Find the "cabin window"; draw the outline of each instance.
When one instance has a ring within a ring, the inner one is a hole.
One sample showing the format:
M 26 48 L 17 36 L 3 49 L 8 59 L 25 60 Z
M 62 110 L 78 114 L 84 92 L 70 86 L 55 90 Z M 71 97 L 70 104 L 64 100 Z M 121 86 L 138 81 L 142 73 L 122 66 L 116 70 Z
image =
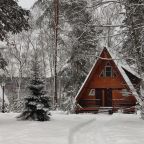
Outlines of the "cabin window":
M 104 70 L 100 73 L 100 77 L 116 77 L 117 75 L 115 71 L 114 72 L 111 66 L 105 66 Z
M 91 89 L 89 93 L 89 96 L 95 96 L 95 89 Z
M 131 94 L 127 89 L 123 89 L 121 90 L 122 96 L 129 96 Z
M 112 75 L 112 67 L 110 66 L 106 66 L 105 69 L 105 76 L 107 77 L 111 77 Z

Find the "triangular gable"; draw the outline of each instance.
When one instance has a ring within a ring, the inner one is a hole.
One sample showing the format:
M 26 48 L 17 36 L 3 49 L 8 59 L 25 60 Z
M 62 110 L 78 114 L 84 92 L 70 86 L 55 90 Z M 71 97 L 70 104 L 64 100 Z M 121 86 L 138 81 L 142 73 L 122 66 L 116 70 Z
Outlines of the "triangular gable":
M 77 100 L 78 97 L 81 93 L 84 87 L 91 76 L 91 75 L 97 64 L 100 59 L 109 60 L 113 60 L 114 64 L 118 67 L 117 68 L 119 71 L 125 82 L 131 91 L 134 96 L 135 96 L 137 100 L 140 100 L 138 95 L 133 85 L 128 77 L 125 72 L 123 68 L 124 68 L 137 77 L 139 78 L 138 74 L 134 73 L 134 72 L 132 73 L 132 71 L 126 62 L 125 63 L 126 64 L 122 65 L 123 63 L 119 62 L 120 58 L 119 60 L 118 57 L 116 55 L 112 54 L 112 52 L 106 48 L 104 48 L 101 53 L 97 60 L 95 62 L 89 73 L 86 78 L 78 92 L 75 98 Z M 107 58 L 102 57 L 102 55 L 104 51 L 107 51 L 107 54 L 110 56 Z

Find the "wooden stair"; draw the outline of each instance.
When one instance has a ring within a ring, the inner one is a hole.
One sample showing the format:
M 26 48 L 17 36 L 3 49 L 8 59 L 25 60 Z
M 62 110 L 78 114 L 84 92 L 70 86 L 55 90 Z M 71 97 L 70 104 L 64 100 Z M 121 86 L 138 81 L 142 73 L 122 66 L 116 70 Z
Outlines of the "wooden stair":
M 111 107 L 100 107 L 98 111 L 98 113 L 104 113 L 113 114 L 113 108 Z
M 92 113 L 106 113 L 113 114 L 114 111 L 113 107 L 83 107 L 79 108 L 79 110 L 75 113 L 86 113 L 84 112 L 89 113 L 89 112 Z

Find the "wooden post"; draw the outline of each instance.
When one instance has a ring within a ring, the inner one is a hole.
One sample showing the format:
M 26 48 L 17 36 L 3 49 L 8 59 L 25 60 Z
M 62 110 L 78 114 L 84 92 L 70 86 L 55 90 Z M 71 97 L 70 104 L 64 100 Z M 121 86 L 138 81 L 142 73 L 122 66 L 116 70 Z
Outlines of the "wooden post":
M 102 90 L 102 107 L 106 106 L 105 105 L 105 90 Z

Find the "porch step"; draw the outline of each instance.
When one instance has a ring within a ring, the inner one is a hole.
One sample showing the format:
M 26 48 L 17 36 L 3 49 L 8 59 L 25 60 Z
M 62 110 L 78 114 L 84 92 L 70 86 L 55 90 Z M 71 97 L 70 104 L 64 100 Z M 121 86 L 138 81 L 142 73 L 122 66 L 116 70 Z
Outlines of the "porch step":
M 104 113 L 113 114 L 113 112 L 112 108 L 99 108 L 98 113 Z
M 108 112 L 110 110 L 106 109 L 100 109 L 98 110 L 99 114 L 101 112 Z

